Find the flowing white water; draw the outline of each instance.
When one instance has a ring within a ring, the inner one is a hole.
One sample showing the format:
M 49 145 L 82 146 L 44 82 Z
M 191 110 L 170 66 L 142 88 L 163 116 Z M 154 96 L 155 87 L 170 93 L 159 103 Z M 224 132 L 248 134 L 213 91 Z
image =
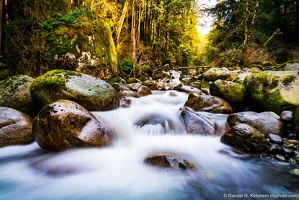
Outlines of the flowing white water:
M 64 200 L 68 199 L 81 200 L 162 200 L 205 199 L 222 199 L 224 194 L 251 194 L 264 193 L 270 194 L 270 191 L 287 193 L 291 192 L 284 187 L 272 184 L 271 180 L 275 175 L 270 173 L 262 166 L 249 161 L 244 161 L 227 146 L 221 143 L 219 136 L 210 136 L 188 135 L 185 130 L 184 124 L 179 116 L 180 110 L 187 98 L 187 94 L 172 91 L 170 92 L 157 92 L 153 95 L 137 99 L 131 98 L 132 104 L 130 108 L 121 108 L 113 111 L 103 112 L 92 112 L 95 116 L 108 122 L 112 125 L 118 137 L 111 147 L 103 148 L 95 148 L 77 149 L 56 153 L 42 151 L 36 143 L 29 145 L 0 148 L 0 200 Z M 170 152 L 180 155 L 196 165 L 198 169 L 194 172 L 186 173 L 157 168 L 144 164 L 144 159 L 149 155 L 158 152 Z M 216 123 L 219 117 L 221 122 L 219 127 L 223 127 L 223 116 L 207 114 Z

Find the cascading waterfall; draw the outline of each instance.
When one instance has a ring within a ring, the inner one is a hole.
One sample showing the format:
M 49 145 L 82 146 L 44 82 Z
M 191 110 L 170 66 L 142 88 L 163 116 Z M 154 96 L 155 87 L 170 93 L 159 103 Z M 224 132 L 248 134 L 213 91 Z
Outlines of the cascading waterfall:
M 103 148 L 95 148 L 75 149 L 57 153 L 52 153 L 41 150 L 36 143 L 30 145 L 5 147 L 0 149 L 0 200 L 10 199 L 15 200 L 63 200 L 67 199 L 80 200 L 171 200 L 196 199 L 200 200 L 211 199 L 221 199 L 229 195 L 242 195 L 275 194 L 295 194 L 290 185 L 290 177 L 288 173 L 289 166 L 246 157 L 237 154 L 229 147 L 221 143 L 218 134 L 226 128 L 225 115 L 217 115 L 206 113 L 201 113 L 210 119 L 218 127 L 214 136 L 188 135 L 180 115 L 180 110 L 188 96 L 184 93 L 173 91 L 166 92 L 156 92 L 152 95 L 136 99 L 132 97 L 130 108 L 121 108 L 116 110 L 104 112 L 92 112 L 95 116 L 110 123 L 117 134 L 117 139 L 111 147 Z M 196 171 L 186 173 L 153 167 L 144 163 L 144 159 L 149 155 L 158 152 L 171 152 L 182 156 L 196 165 Z M 277 177 L 288 182 L 278 182 Z M 297 178 L 292 183 L 298 182 Z

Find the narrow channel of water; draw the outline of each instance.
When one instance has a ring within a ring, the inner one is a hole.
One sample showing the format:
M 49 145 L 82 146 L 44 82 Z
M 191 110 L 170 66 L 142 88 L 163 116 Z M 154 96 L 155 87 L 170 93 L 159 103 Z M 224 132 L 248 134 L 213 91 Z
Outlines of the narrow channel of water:
M 131 108 L 123 108 L 106 112 L 92 112 L 95 116 L 108 122 L 112 125 L 117 134 L 118 138 L 110 148 L 95 148 L 77 149 L 56 153 L 45 152 L 35 143 L 29 145 L 5 147 L 0 149 L 0 200 L 109 200 L 193 200 L 234 199 L 238 197 L 245 199 L 291 199 L 272 195 L 293 195 L 298 194 L 299 178 L 289 172 L 296 167 L 289 164 L 254 158 L 247 158 L 233 152 L 231 148 L 221 143 L 219 136 L 209 136 L 187 135 L 179 110 L 187 99 L 187 95 L 183 93 L 174 91 L 156 92 L 153 95 L 136 99 L 132 98 Z M 197 171 L 185 173 L 158 168 L 144 164 L 144 160 L 148 155 L 159 152 L 171 152 L 182 156 L 197 166 Z M 209 117 L 225 129 L 226 115 L 215 115 L 204 113 Z M 258 198 L 251 195 L 266 195 L 262 198 Z

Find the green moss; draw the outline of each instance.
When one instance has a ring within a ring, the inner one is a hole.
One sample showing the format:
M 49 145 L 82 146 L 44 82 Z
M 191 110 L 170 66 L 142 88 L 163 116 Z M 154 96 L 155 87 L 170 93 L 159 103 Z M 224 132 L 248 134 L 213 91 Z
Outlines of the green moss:
M 31 86 L 30 90 L 33 91 L 37 89 L 36 87 L 39 86 L 45 86 L 53 88 L 54 87 L 60 87 L 64 86 L 68 77 L 76 75 L 77 76 L 79 75 L 80 77 L 80 74 L 76 72 L 68 70 L 64 70 L 56 69 L 57 70 L 52 70 L 48 72 L 43 75 L 36 78 L 33 82 Z

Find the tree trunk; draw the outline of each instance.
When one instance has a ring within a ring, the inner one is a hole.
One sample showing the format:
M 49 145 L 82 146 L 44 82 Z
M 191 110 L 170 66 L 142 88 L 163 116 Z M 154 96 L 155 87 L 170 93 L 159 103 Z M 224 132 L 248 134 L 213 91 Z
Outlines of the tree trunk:
M 112 31 L 110 25 L 106 22 L 104 22 L 104 31 L 107 35 L 106 37 L 107 39 L 109 51 L 108 56 L 109 56 L 109 60 L 111 67 L 112 72 L 117 75 L 119 73 L 118 58 L 116 50 L 114 41 L 112 35 Z
M 126 17 L 128 10 L 129 4 L 129 0 L 126 0 L 124 5 L 122 13 L 117 25 L 116 32 L 116 46 L 117 50 L 120 42 L 120 37 L 121 31 L 123 27 L 124 21 Z
M 132 16 L 131 33 L 131 38 L 132 50 L 132 54 L 133 70 L 133 76 L 136 77 L 136 17 L 135 4 L 134 0 L 132 2 Z

